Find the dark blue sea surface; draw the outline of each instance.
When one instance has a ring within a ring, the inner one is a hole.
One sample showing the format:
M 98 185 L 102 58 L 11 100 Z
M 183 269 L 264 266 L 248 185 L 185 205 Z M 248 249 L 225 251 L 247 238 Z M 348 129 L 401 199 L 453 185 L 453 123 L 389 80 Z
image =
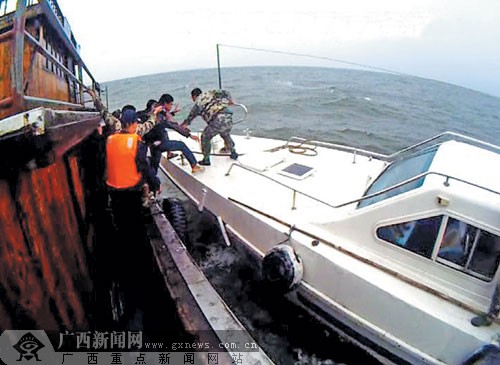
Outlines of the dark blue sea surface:
M 390 153 L 445 131 L 454 131 L 498 145 L 500 134 L 500 99 L 483 93 L 433 80 L 376 72 L 330 68 L 287 67 L 222 68 L 222 87 L 230 91 L 235 101 L 246 105 L 249 111 L 247 121 L 234 126 L 233 133 L 243 135 L 248 128 L 253 136 L 287 139 L 294 136 L 323 141 L 350 145 L 378 152 Z M 273 360 L 279 365 L 300 364 L 380 364 L 377 360 L 366 355 L 343 338 L 308 317 L 299 309 L 265 291 L 260 285 L 258 275 L 252 269 L 253 265 L 232 247 L 227 247 L 212 217 L 200 214 L 173 185 L 166 182 L 165 196 L 177 196 L 185 201 L 189 219 L 189 246 L 193 256 L 217 290 Z M 170 93 L 183 108 L 176 118 L 181 121 L 187 114 L 191 105 L 190 92 L 196 86 L 204 90 L 218 88 L 218 75 L 216 69 L 205 69 L 151 75 L 115 81 L 104 84 L 108 89 L 109 110 L 113 110 L 131 103 L 141 110 L 149 99 L 158 99 L 162 93 Z M 193 130 L 203 129 L 205 123 L 198 119 L 193 124 Z M 235 108 L 235 120 L 242 114 Z

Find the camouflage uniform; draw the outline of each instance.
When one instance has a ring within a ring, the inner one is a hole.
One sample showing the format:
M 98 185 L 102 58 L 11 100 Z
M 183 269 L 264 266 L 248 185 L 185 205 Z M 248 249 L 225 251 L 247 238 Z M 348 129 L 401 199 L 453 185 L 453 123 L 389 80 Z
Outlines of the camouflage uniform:
M 96 108 L 101 114 L 102 119 L 104 120 L 106 132 L 105 131 L 105 136 L 112 134 L 121 132 L 122 128 L 120 120 L 114 116 L 107 109 L 98 98 L 94 99 L 94 104 Z M 151 117 L 143 123 L 138 123 L 137 129 L 137 133 L 142 137 L 155 126 L 156 122 L 154 116 Z
M 237 157 L 235 149 L 235 145 L 230 135 L 233 124 L 232 117 L 232 112 L 227 108 L 232 102 L 230 93 L 225 90 L 213 90 L 202 93 L 198 96 L 185 122 L 188 126 L 195 117 L 200 116 L 207 124 L 201 135 L 202 152 L 205 161 L 209 161 L 209 157 L 211 148 L 211 141 L 214 136 L 219 134 L 231 151 L 231 158 Z

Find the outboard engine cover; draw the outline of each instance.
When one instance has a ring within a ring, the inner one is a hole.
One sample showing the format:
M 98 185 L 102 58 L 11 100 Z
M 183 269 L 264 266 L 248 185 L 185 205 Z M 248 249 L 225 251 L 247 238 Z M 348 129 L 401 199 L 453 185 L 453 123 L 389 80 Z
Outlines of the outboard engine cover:
M 262 271 L 264 279 L 267 283 L 271 285 L 273 289 L 283 294 L 295 289 L 302 279 L 303 273 L 303 266 L 302 261 L 291 246 L 283 244 L 281 244 L 268 251 L 263 260 L 262 265 Z

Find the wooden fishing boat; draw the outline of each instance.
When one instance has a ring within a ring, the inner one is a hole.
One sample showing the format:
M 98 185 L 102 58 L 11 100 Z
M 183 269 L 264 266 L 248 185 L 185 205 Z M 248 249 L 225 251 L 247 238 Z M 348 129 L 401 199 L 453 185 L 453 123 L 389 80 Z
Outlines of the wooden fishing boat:
M 88 91 L 99 98 L 101 89 L 79 55 L 79 47 L 68 23 L 55 0 L 1 0 L 0 5 L 0 175 L 0 345 L 0 359 L 9 361 L 19 357 L 13 346 L 23 333 L 34 338 L 44 347 L 44 364 L 60 361 L 46 335 L 51 332 L 57 342 L 61 334 L 101 330 L 126 329 L 153 331 L 172 335 L 169 339 L 213 344 L 219 364 L 233 364 L 233 356 L 249 364 L 273 364 L 266 354 L 257 346 L 224 304 L 185 251 L 182 243 L 156 203 L 152 205 L 154 220 L 150 215 L 147 226 L 149 245 L 138 247 L 137 255 L 148 260 L 136 273 L 153 288 L 154 299 L 142 298 L 142 315 L 149 318 L 150 324 L 133 322 L 133 329 L 127 323 L 134 314 L 123 300 L 123 288 L 117 289 L 119 282 L 115 275 L 116 247 L 112 245 L 114 235 L 113 224 L 107 208 L 107 196 L 104 184 L 104 137 L 97 131 L 102 119 Z M 235 333 L 240 341 L 252 341 L 252 352 L 234 350 Z M 195 358 L 202 363 L 211 362 L 208 352 L 196 352 Z M 150 351 L 147 361 L 158 360 L 158 354 Z M 33 350 L 33 343 L 26 343 L 26 349 Z

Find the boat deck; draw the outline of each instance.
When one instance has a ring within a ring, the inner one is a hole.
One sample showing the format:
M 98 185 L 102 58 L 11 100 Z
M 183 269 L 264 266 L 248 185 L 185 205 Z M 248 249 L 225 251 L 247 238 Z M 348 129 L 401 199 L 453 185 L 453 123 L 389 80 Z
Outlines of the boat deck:
M 252 206 L 259 210 L 265 207 L 267 211 L 274 210 L 268 205 L 271 197 L 282 219 L 305 223 L 310 222 L 321 223 L 327 216 L 330 220 L 336 213 L 345 209 L 352 210 L 356 204 L 347 205 L 338 209 L 334 207 L 359 198 L 364 192 L 371 178 L 377 174 L 386 164 L 382 161 L 347 152 L 341 154 L 328 148 L 307 149 L 285 147 L 282 141 L 262 138 L 249 138 L 242 136 L 233 136 L 237 151 L 240 155 L 237 161 L 232 160 L 226 155 L 216 154 L 211 156 L 211 166 L 206 167 L 204 171 L 195 175 L 196 179 L 217 190 L 219 194 L 244 203 L 247 192 L 242 186 L 232 183 L 232 180 L 240 179 L 244 175 L 245 183 L 254 186 L 262 186 L 259 196 L 252 196 Z M 293 163 L 311 168 L 312 172 L 304 178 L 281 174 L 283 170 Z M 175 133 L 169 132 L 171 138 L 184 141 L 201 160 L 200 146 L 195 142 L 181 137 Z M 190 167 L 180 156 L 170 160 L 190 174 Z M 218 151 L 223 145 L 221 140 L 216 140 L 214 150 Z M 223 175 L 229 183 L 225 184 L 218 183 Z M 304 147 L 313 148 L 313 146 L 304 144 Z M 342 179 L 335 178 L 342 174 Z M 341 195 L 334 192 L 343 191 Z M 324 166 L 332 166 L 325 170 Z

